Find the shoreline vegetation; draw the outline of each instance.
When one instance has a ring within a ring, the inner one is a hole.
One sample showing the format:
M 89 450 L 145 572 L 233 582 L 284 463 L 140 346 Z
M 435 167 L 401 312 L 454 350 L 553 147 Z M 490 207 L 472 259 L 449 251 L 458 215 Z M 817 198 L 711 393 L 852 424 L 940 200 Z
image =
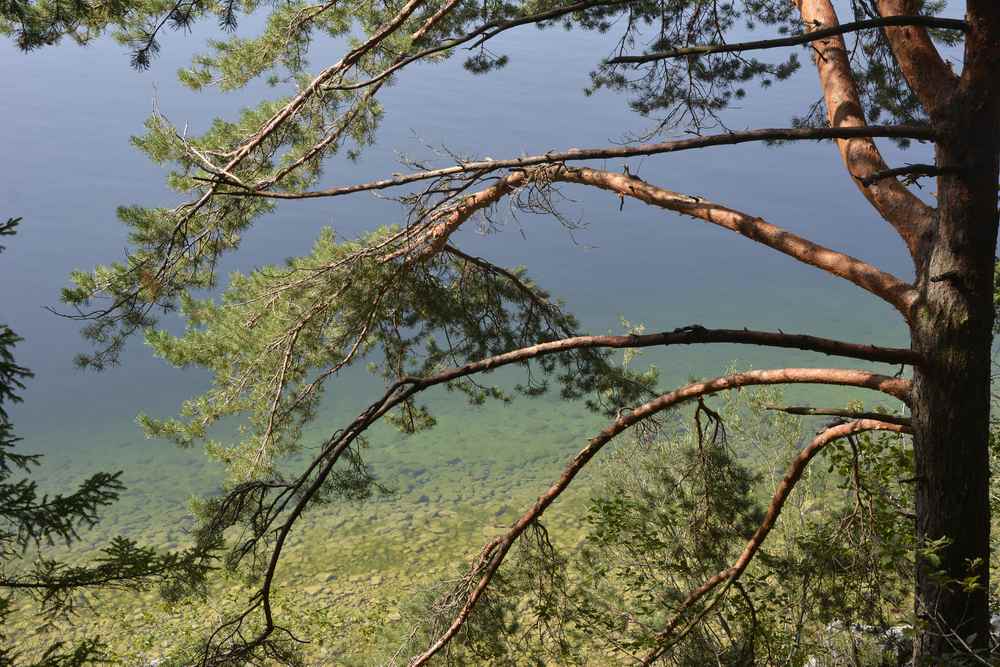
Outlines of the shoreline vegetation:
M 451 398 L 432 432 L 403 436 L 386 428 L 375 436 L 364 457 L 390 493 L 359 501 L 339 500 L 308 513 L 291 536 L 276 587 L 276 606 L 287 610 L 293 632 L 310 643 L 301 645 L 303 665 L 380 665 L 409 638 L 418 605 L 445 581 L 454 580 L 483 542 L 504 532 L 602 420 L 592 415 L 579 416 L 578 406 L 554 400 L 527 400 L 470 408 Z M 96 636 L 106 642 L 117 665 L 173 665 L 169 658 L 188 642 L 196 642 L 226 607 L 236 608 L 253 590 L 253 585 L 227 574 L 212 584 L 210 604 L 192 598 L 168 606 L 153 589 L 142 593 L 105 593 L 90 601 L 94 614 L 45 628 L 29 613 L 11 618 L 12 633 L 33 633 L 40 647 L 57 632 L 61 638 Z M 141 441 L 122 443 L 103 452 L 124 466 L 129 490 L 72 552 L 73 557 L 86 561 L 109 536 L 123 533 L 153 547 L 168 549 L 184 548 L 193 522 L 178 490 L 193 498 L 216 484 L 217 469 L 185 450 L 169 465 L 150 466 L 151 458 L 142 448 L 168 445 Z M 588 533 L 588 509 L 616 472 L 606 461 L 584 477 L 578 487 L 545 516 L 555 547 L 562 553 L 578 553 Z M 772 493 L 775 475 L 796 443 L 775 446 L 766 462 L 759 442 L 752 462 L 762 476 L 755 493 L 761 502 Z M 47 467 L 49 485 L 78 472 L 68 459 L 55 454 Z M 648 447 L 627 437 L 605 456 L 617 461 L 622 452 L 645 452 Z M 672 416 L 680 432 L 690 433 L 691 410 L 683 407 Z M 799 430 L 817 419 L 793 419 Z M 804 484 L 800 495 L 814 492 Z

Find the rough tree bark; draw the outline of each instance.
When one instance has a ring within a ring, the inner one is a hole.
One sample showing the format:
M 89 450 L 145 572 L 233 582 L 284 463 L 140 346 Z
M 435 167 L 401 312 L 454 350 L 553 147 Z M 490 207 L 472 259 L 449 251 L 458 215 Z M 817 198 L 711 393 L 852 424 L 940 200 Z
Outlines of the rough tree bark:
M 940 543 L 939 562 L 917 555 L 916 614 L 921 623 L 914 649 L 914 664 L 940 664 L 947 656 L 989 649 L 988 583 L 989 579 L 988 424 L 994 252 L 997 238 L 997 197 L 1000 111 L 995 73 L 1000 62 L 1000 9 L 995 2 L 971 0 L 967 5 L 968 32 L 962 78 L 952 75 L 921 27 L 885 29 L 900 68 L 929 115 L 936 134 L 936 165 L 939 170 L 936 211 L 927 211 L 891 178 L 861 189 L 871 203 L 899 233 L 912 253 L 920 297 L 908 316 L 912 347 L 925 361 L 915 368 L 912 407 L 916 471 L 917 541 L 924 549 Z M 818 46 L 815 59 L 824 90 L 831 126 L 863 122 L 842 38 L 836 36 Z M 841 151 L 849 171 L 857 179 L 884 168 L 871 140 L 841 140 Z M 837 17 L 829 0 L 805 0 L 799 4 L 803 20 L 834 24 Z M 909 0 L 881 0 L 878 5 L 883 16 L 917 13 L 919 3 Z
M 997 235 L 997 190 L 1000 147 L 1000 107 L 996 74 L 1000 65 L 1000 9 L 995 2 L 969 2 L 969 32 L 962 81 L 946 96 L 938 96 L 931 116 L 939 135 L 936 145 L 936 165 L 949 171 L 939 176 L 936 224 L 926 227 L 916 258 L 919 299 L 911 315 L 912 346 L 925 360 L 915 371 L 912 408 L 916 470 L 917 538 L 923 546 L 944 539 L 937 568 L 927 558 L 917 558 L 917 615 L 925 624 L 915 644 L 915 665 L 939 664 L 943 656 L 963 650 L 962 643 L 981 651 L 989 645 L 988 583 L 989 579 L 988 417 L 993 317 L 993 269 Z M 973 576 L 978 586 L 965 588 L 956 582 Z

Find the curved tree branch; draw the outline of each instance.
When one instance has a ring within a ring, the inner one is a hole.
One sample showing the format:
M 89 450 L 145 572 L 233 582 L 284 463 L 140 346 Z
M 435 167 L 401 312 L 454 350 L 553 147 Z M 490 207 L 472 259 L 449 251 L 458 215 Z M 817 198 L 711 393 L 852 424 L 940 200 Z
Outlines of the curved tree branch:
M 520 25 L 554 19 L 569 13 L 598 6 L 621 4 L 628 0 L 587 0 L 510 21 L 498 21 L 487 23 L 460 37 L 448 40 L 411 55 L 401 54 L 380 74 L 368 80 L 356 83 L 324 86 L 324 90 L 352 90 L 368 88 L 352 108 L 339 119 L 336 128 L 301 157 L 267 178 L 245 188 L 256 191 L 268 188 L 318 154 L 348 131 L 353 121 L 366 103 L 374 98 L 383 85 L 393 73 L 412 63 L 456 47 L 484 34 L 488 35 L 485 39 Z M 461 0 L 448 0 L 409 36 L 412 43 L 420 43 Z M 225 183 L 231 183 L 237 179 L 229 178 Z
M 887 166 L 874 142 L 867 138 L 838 140 L 838 145 L 846 167 L 859 189 L 885 220 L 891 224 L 906 244 L 911 256 L 916 257 L 922 231 L 931 223 L 934 211 L 897 181 L 892 179 L 881 180 L 866 186 L 859 180 L 886 170 Z M 866 121 L 843 37 L 836 35 L 816 41 L 813 58 L 819 74 L 830 125 L 837 128 L 848 127 L 866 127 Z M 839 24 L 836 12 L 830 0 L 795 0 L 805 26 L 835 27 Z
M 499 180 L 491 186 L 464 198 L 456 205 L 432 213 L 429 222 L 401 247 L 389 255 L 389 260 L 414 254 L 419 258 L 429 257 L 438 253 L 444 248 L 452 234 L 475 213 L 491 206 L 529 181 L 529 175 L 522 171 L 513 173 Z
M 474 39 L 480 38 L 467 49 L 477 48 L 487 41 L 508 30 L 525 25 L 541 23 L 559 18 L 569 14 L 599 7 L 610 7 L 629 4 L 630 0 L 581 0 L 583 1 L 561 6 L 513 19 L 492 21 L 481 25 L 469 32 L 441 42 L 397 61 L 372 78 L 352 84 L 342 84 L 334 87 L 339 90 L 352 90 L 367 87 L 383 81 L 400 69 L 412 63 L 463 45 Z M 428 23 L 440 21 L 441 16 L 457 4 L 458 0 L 448 0 L 438 13 L 432 16 Z M 411 38 L 413 42 L 419 42 L 430 28 L 421 28 Z
M 662 411 L 687 401 L 722 391 L 746 386 L 793 383 L 818 383 L 862 387 L 880 391 L 905 401 L 908 396 L 910 381 L 856 370 L 791 368 L 785 369 L 750 371 L 693 383 L 658 397 L 621 416 L 592 439 L 569 463 L 559 478 L 538 500 L 531 509 L 524 513 L 505 534 L 491 541 L 482 550 L 469 576 L 478 581 L 469 593 L 465 603 L 448 628 L 430 647 L 410 661 L 410 667 L 418 667 L 425 664 L 438 652 L 451 641 L 467 620 L 515 541 L 568 487 L 576 476 L 605 444 L 630 427 Z M 820 444 L 790 480 L 791 470 L 779 490 L 779 494 L 786 485 L 785 497 Z M 766 536 L 784 501 L 783 496 L 774 511 L 761 538 Z M 898 425 L 886 424 L 888 430 L 902 429 Z
M 865 431 L 880 430 L 901 433 L 911 432 L 908 426 L 872 419 L 860 419 L 830 427 L 815 437 L 811 443 L 800 452 L 792 462 L 785 475 L 775 491 L 763 521 L 748 542 L 741 554 L 732 566 L 718 573 L 689 593 L 668 625 L 656 635 L 659 646 L 644 659 L 642 664 L 649 665 L 664 654 L 679 638 L 671 640 L 686 611 L 720 585 L 724 583 L 728 585 L 738 580 L 763 544 L 778 518 L 786 501 L 811 460 L 827 445 L 835 440 Z
M 829 249 L 751 215 L 696 197 L 681 194 L 657 187 L 629 174 L 571 167 L 559 164 L 525 171 L 517 171 L 504 177 L 489 187 L 465 198 L 456 205 L 433 214 L 426 226 L 402 247 L 390 256 L 394 258 L 415 253 L 419 256 L 430 256 L 443 248 L 451 234 L 475 213 L 493 204 L 519 187 L 533 184 L 542 186 L 554 182 L 576 183 L 601 188 L 704 221 L 727 229 L 807 264 L 849 281 L 890 303 L 909 321 L 909 312 L 917 294 L 915 289 L 895 276 L 852 256 Z
M 716 44 L 684 47 L 634 56 L 621 56 L 608 60 L 608 64 L 637 64 L 681 57 L 700 56 L 721 53 L 735 53 L 807 44 L 825 38 L 862 30 L 890 26 L 919 26 L 968 31 L 968 24 L 961 20 L 917 15 L 901 15 L 897 13 L 880 18 L 846 23 L 831 27 L 817 29 L 789 37 L 725 44 Z
M 926 27 L 939 27 L 928 24 L 900 24 L 886 23 L 885 34 L 894 56 L 907 83 L 929 115 L 933 117 L 957 89 L 959 78 L 942 58 L 929 36 Z M 920 3 L 915 0 L 878 0 L 878 9 L 884 21 L 899 19 L 918 10 Z M 963 21 L 963 31 L 968 31 L 968 25 Z

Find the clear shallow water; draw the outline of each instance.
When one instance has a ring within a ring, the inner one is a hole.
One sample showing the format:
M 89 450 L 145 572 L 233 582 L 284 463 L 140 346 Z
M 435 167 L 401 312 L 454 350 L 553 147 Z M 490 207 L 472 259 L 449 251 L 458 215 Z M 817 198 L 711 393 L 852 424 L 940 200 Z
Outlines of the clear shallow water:
M 129 146 L 128 136 L 140 132 L 154 96 L 169 119 L 193 132 L 273 91 L 260 84 L 234 94 L 192 93 L 177 85 L 173 75 L 214 31 L 201 27 L 193 35 L 171 34 L 149 73 L 130 71 L 126 52 L 106 39 L 84 49 L 68 44 L 26 55 L 0 43 L 1 216 L 24 216 L 25 222 L 0 261 L 0 318 L 27 339 L 17 348 L 18 360 L 37 372 L 13 416 L 25 450 L 50 455 L 42 477 L 55 488 L 95 470 L 123 468 L 131 490 L 107 530 L 140 531 L 156 518 L 181 517 L 186 496 L 212 490 L 221 476 L 199 451 L 178 451 L 166 443 L 144 441 L 133 420 L 138 411 L 166 415 L 207 384 L 203 373 L 168 368 L 137 340 L 127 351 L 124 366 L 96 376 L 72 369 L 72 356 L 84 348 L 74 323 L 48 314 L 69 271 L 120 257 L 126 238 L 113 213 L 117 204 L 175 204 L 158 168 Z M 528 215 L 489 237 L 466 229 L 456 239 L 464 249 L 505 265 L 527 265 L 532 276 L 579 315 L 589 332 L 620 331 L 619 317 L 645 324 L 650 332 L 696 323 L 711 327 L 775 328 L 882 344 L 905 344 L 905 332 L 895 312 L 860 290 L 718 229 L 628 201 L 619 213 L 617 197 L 570 187 L 566 192 L 588 226 L 570 235 L 553 220 Z M 587 73 L 605 52 L 602 36 L 530 29 L 498 41 L 495 48 L 513 54 L 509 68 L 488 77 L 472 77 L 456 62 L 411 68 L 382 98 L 387 112 L 377 143 L 356 163 L 332 163 L 323 183 L 361 181 L 399 170 L 396 154 L 427 155 L 426 145 L 442 145 L 461 153 L 498 157 L 578 146 L 603 145 L 647 128 L 648 122 L 628 112 L 623 98 L 607 93 L 584 98 Z M 832 143 L 805 143 L 775 148 L 747 145 L 630 161 L 631 171 L 658 185 L 718 200 L 909 277 L 906 251 L 848 181 Z M 474 410 L 442 392 L 431 398 L 443 417 L 439 430 L 408 441 L 381 429 L 370 457 L 400 489 L 417 494 L 420 479 L 434 479 L 442 462 L 461 458 L 462 470 L 486 470 L 486 480 L 516 464 L 522 482 L 532 479 L 523 462 L 539 459 L 538 471 L 553 468 L 600 423 L 577 406 L 522 402 Z M 242 251 L 227 260 L 222 270 L 247 269 L 307 250 L 321 226 L 331 225 L 345 237 L 401 217 L 397 204 L 360 194 L 349 198 L 284 205 L 247 234 Z M 716 346 L 646 352 L 643 358 L 662 367 L 664 386 L 723 372 L 734 358 L 752 366 L 838 364 L 818 355 Z M 813 71 L 806 67 L 792 82 L 751 98 L 729 117 L 730 128 L 784 126 L 819 94 Z M 329 408 L 308 435 L 315 442 L 377 394 L 378 383 L 353 372 L 330 387 Z M 788 394 L 844 402 L 847 393 L 794 389 Z M 339 53 L 333 44 L 317 48 L 311 58 L 317 69 Z M 908 163 L 924 160 L 928 149 L 919 146 L 902 156 Z M 887 144 L 889 162 L 900 154 Z

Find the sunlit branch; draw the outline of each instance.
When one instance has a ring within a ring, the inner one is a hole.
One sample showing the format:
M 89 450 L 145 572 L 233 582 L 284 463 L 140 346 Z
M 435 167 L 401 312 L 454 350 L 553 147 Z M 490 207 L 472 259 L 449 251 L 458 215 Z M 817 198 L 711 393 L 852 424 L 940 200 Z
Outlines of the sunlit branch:
M 331 84 L 324 82 L 329 78 L 324 71 L 317 79 L 323 78 L 324 84 L 316 89 L 331 90 L 351 90 L 370 88 L 353 110 L 338 123 L 338 127 L 303 156 L 294 163 L 285 167 L 278 173 L 250 187 L 243 184 L 234 178 L 222 179 L 206 179 L 210 182 L 218 181 L 252 190 L 260 190 L 273 184 L 315 155 L 345 132 L 362 103 L 373 98 L 383 84 L 391 75 L 412 63 L 459 46 L 477 38 L 481 43 L 507 30 L 524 25 L 555 19 L 570 13 L 600 6 L 612 6 L 626 4 L 630 0 L 587 0 L 510 20 L 489 22 L 462 36 L 447 40 L 409 56 L 402 55 L 379 74 L 363 81 L 349 84 L 341 83 Z M 418 42 L 446 16 L 457 4 L 459 0 L 449 0 L 410 35 L 411 41 Z M 345 63 L 357 61 L 346 57 L 333 68 L 340 67 L 334 73 L 344 71 Z M 224 168 L 216 167 L 210 172 L 219 174 Z
M 909 427 L 879 419 L 860 419 L 848 423 L 837 425 L 827 429 L 815 437 L 813 441 L 796 456 L 774 493 L 763 521 L 748 542 L 741 554 L 731 567 L 719 572 L 689 594 L 681 604 L 671 621 L 656 637 L 659 646 L 642 661 L 644 665 L 652 664 L 680 639 L 686 631 L 675 637 L 674 633 L 683 619 L 684 613 L 720 585 L 729 585 L 739 579 L 763 544 L 778 518 L 786 501 L 811 460 L 827 445 L 835 440 L 862 432 L 876 430 L 904 433 L 909 432 Z
M 402 25 L 425 0 L 409 0 L 392 19 L 387 22 L 361 44 L 351 50 L 338 62 L 326 68 L 318 75 L 281 109 L 277 112 L 252 135 L 231 153 L 230 159 L 218 171 L 223 174 L 230 173 L 255 149 L 259 146 L 278 128 L 297 113 L 301 107 L 329 81 L 356 63 Z M 161 279 L 170 266 L 172 253 L 178 236 L 192 218 L 216 193 L 221 181 L 214 183 L 195 201 L 185 208 L 184 214 L 177 221 L 164 255 L 165 259 L 157 273 L 157 278 Z
M 925 28 L 930 27 L 911 26 L 907 27 L 887 27 L 884 32 L 898 66 L 908 85 L 931 116 L 935 116 L 958 87 L 959 78 L 942 58 Z M 877 6 L 880 14 L 887 19 L 914 13 L 923 3 L 919 0 L 878 0 Z
M 322 151 L 342 137 L 349 131 L 354 120 L 358 117 L 369 102 L 374 99 L 383 84 L 379 83 L 370 88 L 355 102 L 350 110 L 339 118 L 335 127 L 301 156 L 265 179 L 255 184 L 252 188 L 264 188 L 269 187 L 297 169 L 307 162 L 317 157 Z M 221 183 L 232 184 L 232 179 L 222 179 Z
M 933 210 L 895 179 L 883 179 L 868 185 L 862 184 L 861 180 L 888 168 L 874 142 L 869 138 L 839 139 L 838 146 L 847 170 L 864 196 L 901 237 L 913 258 L 917 256 L 922 230 L 933 221 Z M 828 122 L 833 127 L 866 127 L 867 123 L 860 96 L 844 40 L 841 35 L 833 35 L 814 42 L 813 59 L 818 72 L 825 102 Z M 794 0 L 800 12 L 803 25 L 807 28 L 817 25 L 836 27 L 839 23 L 836 11 L 830 0 Z
M 290 191 L 260 191 L 241 189 L 224 191 L 218 194 L 230 196 L 264 197 L 278 199 L 302 199 L 340 196 L 358 192 L 387 189 L 421 181 L 477 172 L 485 172 L 575 161 L 605 159 L 620 159 L 669 153 L 718 146 L 734 145 L 751 142 L 794 141 L 878 137 L 934 140 L 935 134 L 929 127 L 913 125 L 823 128 L 767 128 L 742 132 L 732 132 L 661 142 L 615 147 L 576 148 L 523 157 L 500 160 L 476 160 L 438 169 L 421 171 L 368 182 L 313 191 L 298 192 Z M 238 188 L 238 183 L 225 183 Z
M 448 381 L 472 373 L 551 354 L 578 349 L 608 348 L 617 349 L 699 344 L 738 344 L 795 349 L 818 352 L 829 355 L 895 364 L 919 365 L 919 356 L 911 350 L 864 345 L 801 334 L 793 334 L 743 329 L 708 329 L 696 324 L 666 332 L 648 334 L 579 336 L 536 345 L 496 356 L 447 371 L 436 377 Z
M 864 371 L 833 369 L 777 369 L 745 372 L 694 383 L 660 396 L 621 416 L 591 440 L 569 463 L 559 478 L 539 499 L 532 508 L 523 514 L 505 534 L 489 542 L 482 550 L 470 574 L 473 580 L 479 579 L 468 595 L 465 603 L 448 628 L 429 648 L 411 660 L 410 667 L 424 665 L 454 637 L 468 619 L 478 601 L 482 597 L 514 542 L 568 487 L 576 476 L 605 444 L 627 429 L 660 412 L 684 402 L 719 392 L 746 386 L 793 383 L 841 384 L 875 389 L 904 400 L 909 391 L 910 381 L 872 374 Z M 777 493 L 764 524 L 758 531 L 761 541 L 766 536 L 791 488 L 812 456 L 834 435 L 817 446 L 815 442 L 797 458 Z M 747 564 L 759 547 L 757 543 L 746 559 Z M 886 424 L 888 430 L 902 430 L 898 425 Z M 830 429 L 836 436 L 843 437 L 834 429 Z M 845 430 L 844 435 L 855 431 Z M 808 456 L 799 464 L 808 451 Z
M 411 34 L 411 40 L 415 42 L 419 41 L 443 19 L 461 0 L 447 0 L 442 6 L 429 17 L 416 31 Z
M 890 303 L 908 320 L 911 307 L 916 297 L 916 289 L 896 277 L 852 256 L 829 249 L 758 218 L 698 197 L 680 194 L 654 186 L 631 174 L 557 165 L 526 171 L 515 171 L 487 188 L 465 198 L 459 204 L 435 214 L 426 230 L 392 255 L 404 256 L 415 252 L 430 255 L 440 250 L 455 231 L 476 212 L 488 207 L 504 196 L 523 186 L 545 187 L 553 182 L 577 183 L 604 189 L 719 226 L 853 283 Z
M 455 231 L 476 212 L 487 208 L 506 195 L 525 185 L 558 182 L 576 183 L 598 187 L 720 226 L 857 285 L 890 303 L 908 320 L 910 308 L 916 297 L 916 289 L 896 277 L 852 256 L 829 249 L 758 218 L 703 199 L 673 192 L 652 185 L 632 175 L 555 164 L 548 167 L 513 172 L 487 188 L 464 198 L 456 205 L 433 214 L 424 233 L 415 237 L 394 253 L 392 257 L 407 256 L 414 252 L 430 255 L 440 250 Z
M 411 57 L 407 57 L 403 54 L 397 57 L 383 73 L 361 84 L 329 86 L 332 89 L 347 90 L 365 87 L 369 88 L 354 105 L 350 112 L 342 116 L 338 121 L 336 128 L 298 159 L 275 174 L 255 184 L 252 188 L 257 190 L 269 187 L 317 155 L 349 130 L 353 121 L 368 102 L 374 99 L 380 89 L 392 73 L 410 63 L 437 52 L 447 50 L 447 46 L 439 45 L 438 48 L 423 51 Z M 449 0 L 419 26 L 410 36 L 411 41 L 418 42 L 431 30 L 438 25 L 457 4 L 461 0 Z
M 734 53 L 806 44 L 829 37 L 867 29 L 891 26 L 918 26 L 956 30 L 964 32 L 968 30 L 968 24 L 961 20 L 917 15 L 913 16 L 893 16 L 846 23 L 836 26 L 812 30 L 801 34 L 788 37 L 726 44 L 690 46 L 634 56 L 621 56 L 609 60 L 608 64 L 636 64 L 681 57 L 706 55 L 722 53 Z
M 852 256 L 829 249 L 756 217 L 701 198 L 677 193 L 654 186 L 632 175 L 584 168 L 551 168 L 547 176 L 555 181 L 587 184 L 641 200 L 646 203 L 696 218 L 727 229 L 803 262 L 849 281 L 890 303 L 909 321 L 910 309 L 916 297 L 916 289 L 894 276 Z
M 455 205 L 432 213 L 429 220 L 422 229 L 418 229 L 404 245 L 389 255 L 388 259 L 410 256 L 428 257 L 440 252 L 447 243 L 451 235 L 475 213 L 491 206 L 504 197 L 527 183 L 529 179 L 528 174 L 522 171 L 513 173 L 499 180 L 491 186 L 463 198 Z

